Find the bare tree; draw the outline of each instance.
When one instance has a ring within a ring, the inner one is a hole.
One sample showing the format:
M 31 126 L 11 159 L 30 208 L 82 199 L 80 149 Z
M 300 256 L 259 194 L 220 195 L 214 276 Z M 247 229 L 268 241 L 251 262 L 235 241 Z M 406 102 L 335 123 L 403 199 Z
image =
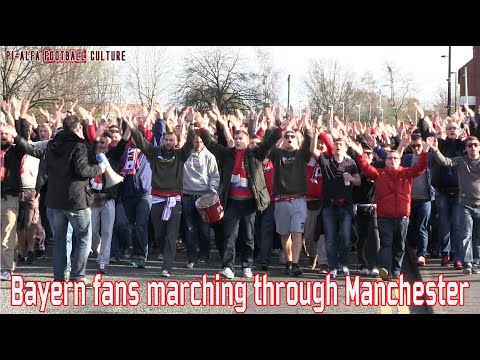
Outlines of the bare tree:
M 389 94 L 386 96 L 387 102 L 390 108 L 395 121 L 397 120 L 401 111 L 407 107 L 409 103 L 409 100 L 415 96 L 418 90 L 412 75 L 407 73 L 405 74 L 393 65 L 387 62 L 385 65 L 385 70 L 386 70 L 384 78 L 387 81 L 384 87 L 388 88 Z
M 447 116 L 447 112 L 448 98 L 447 90 L 442 86 L 439 86 L 436 91 L 434 100 L 433 101 L 433 109 L 435 112 L 439 112 L 440 116 L 444 117 Z M 454 112 L 453 110 L 452 113 Z
M 261 47 L 255 47 L 255 55 L 256 61 L 260 68 L 259 79 L 261 79 L 261 85 L 259 82 L 258 87 L 263 90 L 262 103 L 274 103 L 278 101 L 279 87 L 280 72 L 275 68 L 273 62 L 272 55 L 269 49 Z
M 2 98 L 7 99 L 14 95 L 20 98 L 30 99 L 30 109 L 39 106 L 48 108 L 48 106 L 61 97 L 67 101 L 74 101 L 78 99 L 80 103 L 86 106 L 100 106 L 106 101 L 111 101 L 105 98 L 110 91 L 115 78 L 115 73 L 108 63 L 99 61 L 88 61 L 84 63 L 46 63 L 41 56 L 37 59 L 35 55 L 31 59 L 23 60 L 19 57 L 6 57 L 7 51 L 16 54 L 27 51 L 31 54 L 41 54 L 48 48 L 44 47 L 18 47 L 1 47 L 0 52 L 0 71 L 2 83 Z M 85 47 L 76 47 L 77 50 L 89 50 Z M 57 47 L 50 50 L 61 49 L 61 47 Z
M 341 65 L 335 60 L 329 60 L 322 59 L 318 60 L 311 60 L 305 85 L 306 87 L 310 105 L 314 113 L 320 113 L 326 111 L 330 105 L 334 105 L 334 112 L 338 113 L 342 111 L 342 106 L 339 102 L 343 102 L 345 107 L 345 113 L 353 112 L 356 101 L 358 95 L 355 76 L 352 70 Z
M 168 77 L 171 71 L 171 65 L 172 59 L 166 48 L 140 48 L 136 47 L 131 61 L 127 59 L 127 66 L 128 70 L 127 79 L 127 85 L 143 106 L 151 107 L 153 105 L 155 98 L 161 97 L 169 86 Z
M 202 112 L 210 109 L 211 103 L 216 103 L 220 111 L 224 113 L 232 112 L 236 109 L 245 109 L 257 104 L 258 99 L 262 99 L 261 88 L 255 87 L 254 81 L 257 77 L 252 73 L 247 71 L 246 60 L 240 56 L 239 51 L 234 51 L 228 48 L 219 47 L 202 50 L 191 51 L 183 58 L 183 69 L 180 75 L 176 93 L 178 101 L 186 105 L 192 105 Z

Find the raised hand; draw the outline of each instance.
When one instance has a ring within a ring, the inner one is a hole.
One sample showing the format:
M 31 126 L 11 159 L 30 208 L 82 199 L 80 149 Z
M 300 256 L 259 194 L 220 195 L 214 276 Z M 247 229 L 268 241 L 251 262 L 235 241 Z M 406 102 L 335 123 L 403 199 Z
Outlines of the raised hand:
M 243 112 L 239 109 L 236 109 L 236 111 L 237 117 L 242 124 L 243 124 L 244 120 L 244 116 Z
M 362 146 L 353 141 L 350 137 L 346 137 L 345 140 L 346 143 L 348 147 L 352 148 L 356 153 L 360 155 L 363 154 L 363 150 Z
M 438 141 L 436 137 L 427 137 L 426 142 L 426 143 L 431 149 L 435 151 L 438 150 Z
M 76 105 L 77 105 L 78 101 L 78 98 L 77 98 L 70 107 L 68 111 L 67 112 L 73 115 L 75 114 L 74 110 Z
M 50 116 L 48 112 L 48 111 L 40 107 L 39 110 L 42 115 L 46 117 L 47 121 L 50 121 Z
M 22 101 L 20 116 L 23 119 L 25 119 L 27 115 L 27 112 L 29 108 L 30 102 L 30 100 L 26 99 Z

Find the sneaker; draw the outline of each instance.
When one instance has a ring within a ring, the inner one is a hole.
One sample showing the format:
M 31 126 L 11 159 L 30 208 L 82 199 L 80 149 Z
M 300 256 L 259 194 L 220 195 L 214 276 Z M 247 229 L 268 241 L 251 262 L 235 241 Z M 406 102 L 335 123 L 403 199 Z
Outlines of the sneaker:
M 455 261 L 454 265 L 454 269 L 457 270 L 461 270 L 463 269 L 463 265 L 461 261 L 460 260 L 456 260 L 458 261 Z
M 362 275 L 367 276 L 371 274 L 370 270 L 367 268 L 362 268 L 359 273 L 361 274 L 359 275 Z
M 349 268 L 346 266 L 342 266 L 340 269 L 344 276 L 349 275 Z
M 221 276 L 227 279 L 233 279 L 235 276 L 234 272 L 228 267 L 224 267 L 219 273 Z
M 389 279 L 389 272 L 385 267 L 384 269 L 383 267 L 379 269 L 379 274 L 380 278 L 384 281 L 388 281 Z
M 169 270 L 165 269 L 163 269 L 160 275 L 163 277 L 170 277 L 171 275 Z
M 23 255 L 19 254 L 17 256 L 17 264 L 21 263 L 25 263 L 26 259 Z
M 378 268 L 374 267 L 370 272 L 370 276 L 377 277 L 379 276 L 379 272 Z
M 273 249 L 271 253 L 271 256 L 274 257 L 278 257 L 280 256 L 280 252 L 283 250 L 280 249 Z
M 472 266 L 472 274 L 479 274 L 480 272 L 480 270 L 478 268 L 478 264 L 475 264 L 475 262 Z
M 195 265 L 196 264 L 192 261 L 188 261 L 185 266 L 187 267 L 185 268 L 193 269 Z
M 141 259 L 134 259 L 131 261 L 131 265 L 139 268 L 145 268 L 145 260 Z
M 472 274 L 472 265 L 469 264 L 471 263 L 467 263 L 464 268 L 463 270 L 463 274 L 468 275 Z
M 426 260 L 424 256 L 419 256 L 417 260 L 417 266 L 425 266 L 426 262 Z
M 263 263 L 261 264 L 260 265 L 260 270 L 264 271 L 268 271 L 269 266 L 267 264 Z
M 208 263 L 210 262 L 210 258 L 206 256 L 199 256 L 198 259 L 198 263 Z
M 163 254 L 161 253 L 157 256 L 156 260 L 159 261 L 163 262 Z
M 391 278 L 392 279 L 397 280 L 399 278 L 400 274 L 400 272 L 393 272 Z
M 176 251 L 179 253 L 185 252 L 186 250 L 186 248 L 182 241 L 177 241 L 177 247 Z
M 104 263 L 101 263 L 97 264 L 97 269 L 98 273 L 105 274 L 106 272 L 106 264 Z
M 309 262 L 308 267 L 313 270 L 313 268 L 314 270 L 317 264 L 317 256 L 313 257 L 311 257 L 313 256 L 309 257 Z
M 448 257 L 443 257 L 441 260 L 441 266 L 449 267 L 450 266 L 449 264 L 450 258 Z
M 331 269 L 329 272 L 329 273 L 331 276 L 331 278 L 333 278 L 337 277 L 337 269 Z
M 329 266 L 326 264 L 321 264 L 319 267 L 319 273 L 322 274 L 327 274 L 329 271 Z
M 3 281 L 10 281 L 11 279 L 11 272 L 8 270 L 1 270 L 0 276 L 0 280 Z
M 253 274 L 251 268 L 248 267 L 243 269 L 243 273 L 244 277 L 248 279 L 252 279 L 253 278 Z
M 45 256 L 45 250 L 36 250 L 35 253 L 35 259 L 39 260 L 40 259 L 45 258 L 46 254 Z
M 28 251 L 27 254 L 25 261 L 27 265 L 28 264 L 30 265 L 33 264 L 35 261 L 35 253 L 32 251 Z
M 299 276 L 303 274 L 302 270 L 301 269 L 297 263 L 293 263 L 290 271 L 290 275 L 293 276 Z
M 292 270 L 292 262 L 288 261 L 287 261 L 285 265 L 284 274 L 290 274 L 291 270 Z

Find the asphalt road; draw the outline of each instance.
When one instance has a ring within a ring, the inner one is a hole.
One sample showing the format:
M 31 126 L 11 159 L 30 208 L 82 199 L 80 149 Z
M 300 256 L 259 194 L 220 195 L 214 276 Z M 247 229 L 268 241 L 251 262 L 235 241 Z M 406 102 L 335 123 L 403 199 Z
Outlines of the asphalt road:
M 236 269 L 237 278 L 232 282 L 218 280 L 215 276 L 220 269 L 220 258 L 213 249 L 210 264 L 197 264 L 194 269 L 186 269 L 185 264 L 185 252 L 178 253 L 170 279 L 160 277 L 162 263 L 156 260 L 157 254 L 151 254 L 144 269 L 132 267 L 126 260 L 108 266 L 107 272 L 95 288 L 87 287 L 84 292 L 70 290 L 56 293 L 57 288 L 42 299 L 40 291 L 45 291 L 46 281 L 53 280 L 51 264 L 51 251 L 47 250 L 47 256 L 31 265 L 19 265 L 15 274 L 23 275 L 14 283 L 0 282 L 0 314 L 243 314 L 312 314 L 428 314 L 428 309 L 424 306 L 345 306 L 345 277 L 338 277 L 330 282 L 330 288 L 326 287 L 328 280 L 316 270 L 307 269 L 308 260 L 304 255 L 300 263 L 304 273 L 301 277 L 293 277 L 283 274 L 284 265 L 278 265 L 278 258 L 273 258 L 273 263 L 268 272 L 269 287 L 260 287 L 261 276 L 255 288 L 255 280 L 244 279 L 239 265 Z M 41 281 L 41 286 L 30 287 L 23 291 L 13 291 L 20 306 L 12 306 L 11 297 L 11 284 L 21 285 L 22 281 Z M 94 259 L 89 259 L 87 269 L 87 278 L 93 280 L 96 273 L 96 264 Z M 410 261 L 405 257 L 405 280 L 414 281 L 414 272 L 408 265 Z M 260 302 L 260 289 L 266 290 L 262 301 L 272 301 L 264 306 L 258 306 L 255 301 Z M 351 282 L 358 271 L 357 265 L 351 265 Z M 278 296 L 268 296 L 267 291 L 276 288 Z M 78 297 L 81 306 L 74 306 L 74 295 Z M 253 268 L 254 274 L 264 275 L 266 272 Z M 380 280 L 363 276 L 362 280 L 377 281 Z M 355 264 L 355 254 L 350 253 L 351 262 Z M 287 302 L 287 292 L 286 287 L 290 293 Z

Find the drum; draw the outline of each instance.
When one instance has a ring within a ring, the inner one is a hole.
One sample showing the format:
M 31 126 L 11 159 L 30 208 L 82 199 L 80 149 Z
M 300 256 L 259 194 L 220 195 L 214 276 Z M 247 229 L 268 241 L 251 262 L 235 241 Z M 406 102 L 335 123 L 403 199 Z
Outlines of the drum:
M 218 194 L 207 194 L 202 196 L 195 201 L 195 205 L 201 216 L 203 221 L 210 224 L 218 221 L 222 219 L 224 215 L 224 211 L 219 198 Z

